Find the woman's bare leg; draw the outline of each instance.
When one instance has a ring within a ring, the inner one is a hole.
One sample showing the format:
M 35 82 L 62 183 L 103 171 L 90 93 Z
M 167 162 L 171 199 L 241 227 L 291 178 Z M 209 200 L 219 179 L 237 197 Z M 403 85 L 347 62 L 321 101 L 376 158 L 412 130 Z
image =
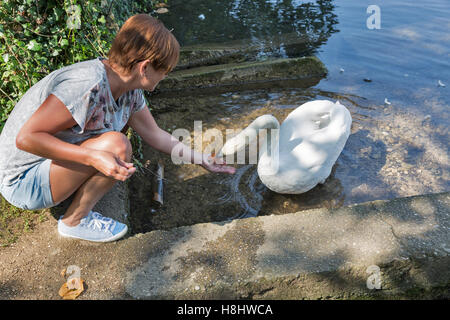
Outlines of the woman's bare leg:
M 60 202 L 66 199 L 75 192 L 75 197 L 61 220 L 68 226 L 74 226 L 79 224 L 80 220 L 88 214 L 99 200 L 113 187 L 117 180 L 107 177 L 92 167 L 70 162 L 52 161 L 50 169 L 50 182 L 52 194 L 54 202 Z M 132 153 L 131 144 L 124 134 L 117 132 L 108 132 L 82 142 L 80 145 L 87 148 L 112 152 L 119 156 L 123 161 L 130 162 Z

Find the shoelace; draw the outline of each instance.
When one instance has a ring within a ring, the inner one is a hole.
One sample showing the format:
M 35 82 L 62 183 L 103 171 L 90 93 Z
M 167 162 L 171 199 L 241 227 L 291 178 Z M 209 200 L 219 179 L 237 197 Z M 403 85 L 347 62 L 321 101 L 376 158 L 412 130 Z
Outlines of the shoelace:
M 95 230 L 96 228 L 100 230 L 101 231 L 107 232 L 114 223 L 115 222 L 114 220 L 110 218 L 104 217 L 98 213 L 94 213 L 93 212 L 92 217 L 88 223 L 87 222 L 87 227 Z

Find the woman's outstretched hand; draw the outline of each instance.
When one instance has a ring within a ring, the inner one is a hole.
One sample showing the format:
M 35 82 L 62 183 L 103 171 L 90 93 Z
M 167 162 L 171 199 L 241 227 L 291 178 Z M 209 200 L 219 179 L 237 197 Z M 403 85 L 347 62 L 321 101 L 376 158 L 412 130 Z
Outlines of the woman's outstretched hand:
M 206 169 L 211 172 L 218 173 L 223 173 L 234 174 L 236 170 L 234 167 L 228 166 L 222 158 L 216 158 L 210 155 L 204 154 L 203 153 L 202 163 L 201 165 Z

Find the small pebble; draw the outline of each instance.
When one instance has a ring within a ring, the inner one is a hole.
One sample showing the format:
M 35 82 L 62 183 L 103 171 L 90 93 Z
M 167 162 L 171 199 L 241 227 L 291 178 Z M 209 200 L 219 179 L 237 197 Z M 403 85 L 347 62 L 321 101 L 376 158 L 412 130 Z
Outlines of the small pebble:
M 159 14 L 164 14 L 169 12 L 170 11 L 166 8 L 159 8 L 155 11 Z

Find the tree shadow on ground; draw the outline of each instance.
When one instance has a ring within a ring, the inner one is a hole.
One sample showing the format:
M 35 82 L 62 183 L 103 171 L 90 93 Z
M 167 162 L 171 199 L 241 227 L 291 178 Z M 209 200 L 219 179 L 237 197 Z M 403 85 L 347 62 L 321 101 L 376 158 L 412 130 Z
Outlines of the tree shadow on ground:
M 351 266 L 347 264 L 355 260 L 354 252 L 348 249 L 352 245 L 344 241 L 342 247 L 334 249 L 332 254 L 317 255 L 317 251 L 313 250 L 314 255 L 308 255 L 310 248 L 306 247 L 301 250 L 297 247 L 292 250 L 287 247 L 278 247 L 274 249 L 275 255 L 259 255 L 259 260 L 270 266 L 271 259 L 278 261 L 285 259 L 288 263 L 282 265 L 288 269 L 306 265 L 305 272 L 313 272 L 311 276 L 294 276 L 289 279 L 290 286 L 281 286 L 289 298 L 299 299 L 303 297 L 312 298 L 349 299 L 448 299 L 450 285 L 449 252 L 450 240 L 447 230 L 450 225 L 449 212 L 450 207 L 448 194 L 443 193 L 426 197 L 413 197 L 386 202 L 377 202 L 372 205 L 372 210 L 352 210 L 353 226 L 349 227 L 348 232 L 359 229 L 371 218 L 378 219 L 390 229 L 390 235 L 395 241 L 397 245 L 382 249 L 382 254 L 375 257 L 371 264 Z M 381 290 L 372 290 L 368 288 L 367 281 L 371 273 L 367 273 L 369 265 L 376 265 L 380 268 Z M 338 233 L 331 237 L 318 233 L 314 243 L 319 250 L 329 245 L 328 239 L 339 242 L 339 237 L 346 237 Z M 282 231 L 278 234 L 269 236 L 277 243 L 282 244 L 287 239 L 296 239 L 300 230 Z M 272 285 L 273 289 L 261 288 L 261 296 L 257 292 L 256 297 L 266 299 L 284 297 L 284 293 Z M 332 271 L 316 272 L 328 268 Z M 381 241 L 378 237 L 371 241 Z M 393 258 L 382 258 L 387 255 Z M 356 243 L 357 246 L 364 243 Z

